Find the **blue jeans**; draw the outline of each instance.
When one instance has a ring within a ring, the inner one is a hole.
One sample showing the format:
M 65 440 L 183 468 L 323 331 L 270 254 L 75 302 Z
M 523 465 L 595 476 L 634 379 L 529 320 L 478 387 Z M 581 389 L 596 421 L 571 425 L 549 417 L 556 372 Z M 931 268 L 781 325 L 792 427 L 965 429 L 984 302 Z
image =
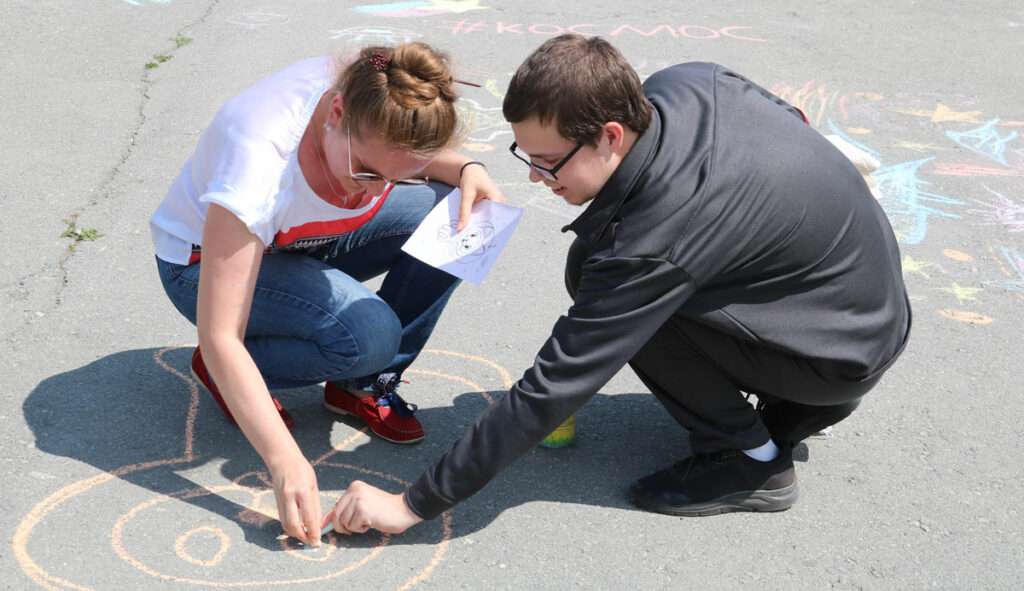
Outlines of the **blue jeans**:
M 348 388 L 367 389 L 380 373 L 402 373 L 419 356 L 459 279 L 419 261 L 400 248 L 434 206 L 451 190 L 447 185 L 433 184 L 422 186 L 396 186 L 383 206 L 367 224 L 310 253 L 276 253 L 264 255 L 259 271 L 244 343 L 270 389 L 300 387 L 330 380 Z M 178 265 L 157 258 L 158 271 L 166 293 L 179 312 L 195 325 L 200 264 Z M 360 282 L 387 273 L 379 292 L 373 293 Z

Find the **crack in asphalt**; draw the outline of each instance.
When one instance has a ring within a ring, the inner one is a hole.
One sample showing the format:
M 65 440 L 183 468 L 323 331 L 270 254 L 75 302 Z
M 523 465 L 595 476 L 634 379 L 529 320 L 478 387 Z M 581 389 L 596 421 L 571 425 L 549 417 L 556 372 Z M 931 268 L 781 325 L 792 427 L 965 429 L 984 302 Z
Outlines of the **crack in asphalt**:
M 100 181 L 87 203 L 66 214 L 63 219 L 73 222 L 84 213 L 108 197 L 115 182 L 120 176 L 125 165 L 133 155 L 136 141 L 147 121 L 146 108 L 151 99 L 150 92 L 156 82 L 151 79 L 151 71 L 144 68 L 140 81 L 142 85 L 135 123 L 129 134 L 127 144 L 120 157 L 104 179 Z M 61 306 L 64 300 L 64 291 L 68 284 L 69 265 L 75 254 L 78 241 L 72 241 L 59 256 L 56 264 L 57 276 L 57 287 L 52 297 L 53 305 L 36 313 L 48 314 Z M 221 0 L 212 0 L 202 15 L 182 27 L 175 33 L 174 37 L 182 36 L 191 30 L 202 25 L 207 21 L 219 4 Z M 14 281 L 0 287 L 0 291 L 5 293 L 20 289 L 26 281 L 46 274 L 50 269 L 50 265 L 45 263 L 41 269 L 18 278 Z M 31 314 L 4 334 L 5 338 L 22 328 L 33 320 Z M 161 54 L 173 57 L 182 46 L 176 45 Z

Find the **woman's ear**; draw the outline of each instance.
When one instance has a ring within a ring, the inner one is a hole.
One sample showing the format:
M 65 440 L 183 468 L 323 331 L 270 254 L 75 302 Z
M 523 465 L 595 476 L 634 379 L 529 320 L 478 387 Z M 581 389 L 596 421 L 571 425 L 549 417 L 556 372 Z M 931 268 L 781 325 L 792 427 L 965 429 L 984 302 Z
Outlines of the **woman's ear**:
M 331 98 L 329 108 L 324 122 L 333 127 L 339 127 L 343 119 L 344 111 L 344 103 L 341 93 L 337 91 L 332 91 L 333 95 Z

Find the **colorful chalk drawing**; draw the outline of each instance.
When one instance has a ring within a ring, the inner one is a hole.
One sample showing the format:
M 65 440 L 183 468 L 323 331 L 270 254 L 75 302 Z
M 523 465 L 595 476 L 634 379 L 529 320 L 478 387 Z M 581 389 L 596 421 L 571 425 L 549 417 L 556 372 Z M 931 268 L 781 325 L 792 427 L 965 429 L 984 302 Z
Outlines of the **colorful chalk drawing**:
M 374 580 L 398 580 L 397 584 L 381 582 L 378 587 L 406 591 L 429 579 L 448 554 L 452 533 L 453 511 L 421 526 L 434 541 L 412 556 L 403 550 L 402 568 L 397 571 L 384 560 L 391 537 L 376 532 L 350 538 L 333 534 L 319 551 L 301 550 L 281 535 L 274 543 L 273 531 L 280 532 L 268 473 L 258 469 L 228 481 L 207 483 L 164 494 L 136 485 L 137 480 L 150 470 L 171 473 L 177 479 L 207 462 L 196 450 L 195 428 L 200 406 L 199 387 L 189 376 L 168 364 L 163 358 L 173 347 L 160 350 L 152 355 L 155 364 L 184 384 L 188 400 L 180 455 L 126 465 L 65 485 L 32 508 L 20 521 L 11 542 L 14 556 L 24 573 L 40 587 L 51 590 L 134 589 L 150 587 L 152 580 L 216 588 L 283 587 L 336 580 L 361 568 L 379 569 Z M 410 483 L 389 473 L 338 461 L 337 455 L 369 440 L 365 426 L 324 451 L 311 463 L 321 471 L 341 471 L 335 483 L 360 478 L 384 488 L 406 487 Z M 67 532 L 62 514 L 74 511 L 76 535 L 90 542 L 76 545 L 78 557 L 94 563 L 105 559 L 103 568 L 76 569 L 43 550 L 48 547 L 45 540 L 32 541 L 43 531 Z M 485 371 L 505 390 L 514 380 L 507 370 L 487 358 L 444 350 L 424 350 L 422 359 L 443 358 L 469 363 L 478 372 Z M 494 402 L 487 389 L 466 377 L 425 369 L 410 369 L 406 373 L 425 379 L 449 381 L 480 395 L 488 405 Z M 263 572 L 274 574 L 240 580 L 222 565 L 246 560 L 245 549 L 256 553 Z M 234 543 L 234 539 L 246 531 L 260 533 L 281 551 L 269 552 L 257 542 Z M 242 508 L 233 517 L 225 518 L 201 504 L 206 498 Z M 111 521 L 104 513 L 88 509 L 97 503 L 122 514 Z M 340 494 L 323 492 L 325 506 Z M 103 574 L 97 581 L 86 580 L 95 572 Z M 109 539 L 110 547 L 91 542 Z M 108 537 L 95 528 L 107 528 Z M 173 554 L 180 562 L 167 561 Z M 152 479 L 160 473 L 144 476 Z
M 280 13 L 267 10 L 257 10 L 236 14 L 226 19 L 228 23 L 253 30 L 273 25 L 282 25 L 290 22 L 290 16 L 285 14 Z
M 872 175 L 877 184 L 881 197 L 879 201 L 888 216 L 899 241 L 906 244 L 913 245 L 921 243 L 926 236 L 929 222 L 931 218 L 957 219 L 961 216 L 946 211 L 942 206 L 956 206 L 964 204 L 957 199 L 922 190 L 931 183 L 920 179 L 917 174 L 920 168 L 935 159 L 933 157 L 891 165 L 884 165 Z
M 951 260 L 958 262 L 965 263 L 973 261 L 974 257 L 968 253 L 955 249 L 947 248 L 942 251 L 943 256 Z
M 329 39 L 334 40 L 340 40 L 360 46 L 371 45 L 383 45 L 390 46 L 413 41 L 422 37 L 421 33 L 411 30 L 387 27 L 371 26 L 369 27 L 355 27 L 330 31 Z
M 983 290 L 983 288 L 975 288 L 961 285 L 954 281 L 950 286 L 939 288 L 938 289 L 952 295 L 961 303 L 968 301 L 977 301 L 977 294 Z
M 1005 154 L 1007 144 L 1017 138 L 1018 132 L 1014 131 L 1004 135 L 1000 135 L 996 127 L 1000 119 L 992 119 L 980 127 L 964 132 L 946 131 L 946 136 L 958 144 L 975 153 L 1007 166 Z
M 469 132 L 465 140 L 470 143 L 487 144 L 494 141 L 499 137 L 512 135 L 511 128 L 502 115 L 502 107 L 485 107 L 475 100 L 470 98 L 462 98 L 456 103 L 456 107 Z M 510 145 L 512 140 L 508 139 Z
M 974 312 L 955 309 L 942 309 L 937 312 L 942 317 L 959 322 L 974 325 L 988 325 L 992 324 L 994 320 L 989 316 Z
M 999 255 L 1003 258 L 999 262 L 1000 270 L 1011 279 L 1005 280 L 991 281 L 989 284 L 1006 290 L 1024 293 L 1024 253 L 1015 247 L 999 246 Z
M 510 23 L 502 21 L 492 22 L 481 20 L 460 19 L 443 23 L 446 30 L 453 35 L 481 34 L 514 35 L 529 35 L 545 37 L 551 37 L 566 33 L 576 33 L 588 36 L 598 35 L 613 38 L 637 36 L 647 38 L 653 37 L 695 40 L 729 40 L 759 43 L 767 42 L 767 39 L 754 36 L 751 32 L 754 27 L 744 26 L 726 26 L 717 28 L 699 25 L 679 24 L 636 25 L 632 24 L 610 25 L 580 24 L 564 25 L 548 23 Z
M 900 93 L 888 96 L 870 91 L 841 89 L 819 79 L 797 83 L 780 82 L 768 87 L 772 92 L 805 112 L 813 125 L 826 134 L 835 134 L 878 159 L 883 165 L 871 175 L 880 196 L 879 201 L 891 223 L 903 250 L 903 273 L 912 291 L 929 282 L 928 289 L 944 296 L 912 294 L 914 302 L 939 301 L 955 298 L 958 304 L 977 305 L 995 295 L 990 289 L 998 286 L 1024 299 L 1024 271 L 1016 248 L 1002 246 L 981 258 L 951 249 L 945 249 L 946 266 L 925 260 L 913 248 L 929 241 L 930 227 L 956 222 L 970 226 L 986 226 L 1012 235 L 1024 232 L 1024 203 L 1015 197 L 1020 189 L 1008 183 L 1024 176 L 1024 149 L 1018 141 L 1022 117 L 998 117 L 985 111 L 975 96 L 940 97 L 936 94 L 916 96 Z M 946 308 L 936 311 L 941 318 L 979 326 L 991 325 L 996 319 L 977 311 Z M 987 179 L 985 184 L 970 184 L 973 178 Z M 991 277 L 997 266 L 1004 277 Z
M 915 110 L 902 109 L 893 109 L 894 112 L 927 118 L 933 123 L 952 122 L 979 123 L 979 118 L 983 113 L 980 111 L 956 111 L 951 109 L 942 103 L 938 103 L 933 111 L 914 109 Z
M 908 255 L 904 255 L 902 261 L 902 268 L 904 275 L 911 274 L 919 275 L 926 279 L 930 279 L 931 275 L 926 271 L 930 268 L 938 268 L 935 263 L 920 261 Z
M 397 18 L 426 17 L 441 14 L 456 14 L 485 9 L 488 7 L 481 6 L 479 0 L 423 0 L 361 5 L 352 8 L 353 11 L 377 17 Z
M 978 214 L 981 219 L 980 225 L 997 225 L 1002 226 L 1010 232 L 1024 232 L 1024 202 L 1017 201 L 1009 198 L 985 185 L 981 186 L 996 198 L 991 201 L 973 200 L 983 207 L 969 210 L 968 213 Z

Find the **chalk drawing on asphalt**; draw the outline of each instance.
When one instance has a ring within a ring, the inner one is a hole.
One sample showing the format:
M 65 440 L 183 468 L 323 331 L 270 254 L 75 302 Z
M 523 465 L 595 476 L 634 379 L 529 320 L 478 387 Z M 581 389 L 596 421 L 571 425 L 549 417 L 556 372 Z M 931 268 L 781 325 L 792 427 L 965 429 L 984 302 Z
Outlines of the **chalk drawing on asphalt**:
M 964 132 L 946 131 L 946 136 L 965 148 L 977 154 L 1006 166 L 1007 162 L 1005 155 L 1007 145 L 1018 137 L 1018 131 L 1013 131 L 1001 136 L 996 127 L 1000 119 L 991 119 L 982 126 Z
M 982 219 L 980 225 L 994 225 L 1001 226 L 1014 233 L 1024 232 L 1024 202 L 1009 198 L 985 185 L 981 185 L 995 198 L 986 201 L 980 200 L 972 200 L 981 207 L 968 210 L 968 213 L 976 214 Z
M 985 290 L 984 289 L 961 285 L 954 281 L 952 284 L 946 287 L 936 288 L 953 296 L 958 300 L 958 303 L 977 301 L 977 294 Z
M 407 29 L 377 26 L 364 26 L 329 31 L 330 40 L 340 40 L 360 46 L 375 45 L 393 46 L 412 41 L 422 37 L 422 33 Z
M 979 325 L 988 325 L 993 323 L 993 318 L 986 315 L 974 312 L 955 309 L 942 309 L 937 311 L 939 315 L 945 318 L 968 324 Z
M 188 399 L 182 441 L 178 455 L 114 468 L 66 485 L 39 502 L 20 520 L 10 544 L 15 558 L 26 576 L 45 589 L 145 588 L 149 577 L 171 583 L 218 588 L 289 586 L 335 580 L 360 568 L 379 568 L 383 577 L 397 572 L 386 566 L 389 537 L 378 533 L 349 538 L 333 535 L 319 552 L 299 551 L 291 541 L 280 537 L 270 477 L 264 470 L 253 470 L 232 480 L 203 484 L 166 494 L 157 485 L 139 486 L 145 482 L 156 482 L 163 472 L 176 479 L 194 479 L 189 473 L 212 460 L 196 451 L 196 421 L 201 408 L 214 409 L 213 404 L 201 404 L 198 383 L 163 359 L 174 346 L 154 352 L 153 363 L 183 383 Z M 402 557 L 406 569 L 385 586 L 405 591 L 427 580 L 448 555 L 452 532 L 452 510 L 435 522 L 428 523 L 421 553 Z M 320 471 L 343 470 L 336 483 L 359 478 L 386 488 L 407 487 L 409 483 L 391 474 L 339 461 L 339 454 L 369 440 L 366 426 L 335 443 L 310 463 Z M 79 532 L 111 543 L 79 545 L 79 552 L 90 552 L 83 560 L 106 561 L 100 570 L 75 568 L 64 554 L 47 552 L 47 535 L 61 535 L 71 513 Z M 487 358 L 450 351 L 427 349 L 421 359 L 444 358 L 444 363 L 465 362 L 474 374 L 485 373 L 503 390 L 514 383 L 509 371 Z M 462 391 L 476 392 L 488 404 L 494 403 L 488 389 L 466 377 L 425 369 L 409 369 L 406 375 L 452 382 Z M 258 553 L 259 563 L 266 566 L 263 577 L 244 568 L 248 580 L 237 580 L 238 572 L 224 566 L 252 558 L 238 555 L 246 550 Z M 101 503 L 114 515 L 89 509 Z M 265 552 L 267 544 L 279 546 L 285 552 Z M 245 538 L 247 533 L 264 540 L 264 544 Z M 97 573 L 102 575 L 99 580 L 81 580 Z M 339 496 L 323 491 L 329 502 Z M 221 514 L 210 505 L 230 511 Z M 231 543 L 244 537 L 244 544 Z M 265 525 L 273 530 L 259 532 Z
M 903 109 L 897 108 L 889 109 L 893 112 L 926 118 L 935 123 L 953 122 L 970 123 L 976 123 L 980 122 L 978 118 L 982 115 L 982 111 L 956 111 L 949 108 L 945 105 L 941 103 L 937 103 L 936 108 L 930 111 L 915 109 Z
M 269 10 L 256 10 L 236 14 L 226 19 L 228 23 L 252 30 L 269 26 L 287 24 L 290 20 L 290 16 L 282 13 Z
M 933 268 L 941 270 L 935 263 L 920 261 L 908 255 L 904 255 L 902 261 L 902 268 L 904 275 L 911 274 L 919 275 L 929 280 L 931 277 L 928 272 L 928 270 Z
M 502 136 L 511 136 L 513 131 L 502 115 L 502 107 L 485 107 L 473 99 L 463 98 L 456 103 L 456 107 L 470 132 L 466 139 L 472 143 L 489 143 Z
M 352 10 L 360 13 L 378 17 L 401 18 L 426 17 L 441 14 L 458 14 L 488 8 L 481 5 L 479 0 L 422 0 L 372 4 L 366 4 L 353 7 Z
M 924 165 L 932 161 L 934 157 L 884 166 L 872 174 L 882 196 L 879 201 L 893 225 L 894 230 L 899 241 L 908 245 L 918 244 L 926 237 L 930 218 L 959 219 L 959 215 L 947 211 L 947 206 L 959 206 L 964 203 L 960 200 L 924 190 L 930 183 L 919 178 L 918 171 Z
M 1000 269 L 1009 279 L 987 282 L 991 285 L 1010 291 L 1024 293 L 1024 254 L 1017 247 L 999 246 L 999 255 L 1002 260 L 999 260 Z

